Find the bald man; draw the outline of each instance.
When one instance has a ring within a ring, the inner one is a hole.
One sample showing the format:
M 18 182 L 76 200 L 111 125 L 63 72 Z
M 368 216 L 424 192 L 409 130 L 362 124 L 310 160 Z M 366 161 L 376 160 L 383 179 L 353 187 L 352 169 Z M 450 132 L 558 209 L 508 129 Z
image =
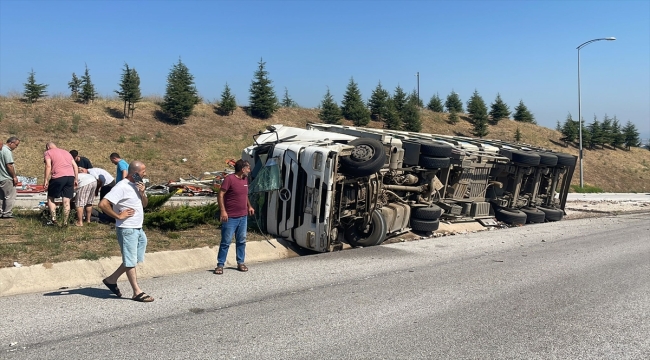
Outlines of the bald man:
M 44 154 L 45 171 L 44 176 L 44 187 L 47 191 L 47 205 L 50 212 L 51 220 L 52 224 L 57 224 L 55 199 L 61 197 L 63 205 L 63 226 L 67 226 L 70 209 L 70 204 L 74 194 L 74 190 L 77 186 L 78 168 L 73 158 L 68 151 L 59 148 L 52 142 L 47 142 Z
M 116 219 L 116 226 L 117 238 L 122 254 L 122 263 L 115 272 L 103 280 L 104 285 L 119 298 L 123 295 L 117 285 L 117 281 L 122 274 L 126 273 L 128 279 L 133 291 L 132 300 L 140 302 L 151 302 L 155 300 L 140 289 L 137 282 L 136 265 L 143 262 L 147 243 L 147 236 L 142 228 L 144 217 L 144 208 L 149 204 L 142 179 L 146 176 L 146 166 L 141 161 L 134 161 L 129 164 L 127 176 L 116 184 L 106 196 L 99 202 L 99 208 L 107 215 Z

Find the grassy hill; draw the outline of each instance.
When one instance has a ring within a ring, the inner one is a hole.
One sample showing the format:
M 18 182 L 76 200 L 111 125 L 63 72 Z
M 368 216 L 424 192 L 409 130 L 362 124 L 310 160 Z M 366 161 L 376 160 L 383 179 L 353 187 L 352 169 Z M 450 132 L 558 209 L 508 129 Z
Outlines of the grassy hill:
M 116 168 L 109 160 L 110 153 L 117 152 L 127 161 L 144 160 L 151 183 L 162 183 L 191 175 L 198 176 L 205 172 L 225 169 L 226 159 L 239 158 L 242 149 L 252 143 L 252 136 L 272 123 L 303 127 L 309 122 L 319 122 L 317 109 L 281 108 L 270 120 L 251 119 L 240 107 L 233 115 L 225 117 L 216 114 L 212 104 L 198 104 L 184 125 L 169 125 L 161 120 L 160 107 L 153 101 L 138 103 L 133 119 L 122 119 L 123 102 L 115 100 L 100 100 L 88 105 L 75 103 L 68 99 L 56 98 L 45 99 L 31 105 L 16 98 L 0 97 L 0 138 L 3 144 L 10 135 L 16 135 L 23 141 L 14 154 L 18 175 L 37 177 L 42 184 L 44 168 L 42 156 L 46 142 L 52 141 L 65 150 L 77 149 L 81 155 L 89 158 L 95 167 L 101 167 L 114 174 Z M 612 192 L 650 192 L 650 151 L 634 148 L 630 151 L 606 149 L 585 150 L 584 173 L 585 183 Z M 518 126 L 522 134 L 522 142 L 576 155 L 578 149 L 561 145 L 560 132 L 535 125 L 503 120 L 496 126 L 490 126 L 488 138 L 512 141 Z M 464 117 L 456 126 L 446 122 L 446 114 L 422 110 L 423 132 L 471 136 L 471 126 Z M 579 175 L 577 170 L 572 183 L 579 183 Z M 371 122 L 370 127 L 381 127 L 379 123 Z

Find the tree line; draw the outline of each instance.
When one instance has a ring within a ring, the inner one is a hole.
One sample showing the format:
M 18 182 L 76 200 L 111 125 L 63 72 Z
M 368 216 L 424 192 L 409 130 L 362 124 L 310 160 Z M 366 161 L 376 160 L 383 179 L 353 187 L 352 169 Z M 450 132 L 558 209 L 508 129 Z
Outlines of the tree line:
M 623 147 L 628 150 L 632 147 L 636 147 L 640 146 L 640 135 L 634 124 L 629 121 L 623 126 L 615 116 L 611 118 L 605 113 L 601 123 L 595 114 L 592 122 L 586 126 L 583 118 L 582 124 L 582 142 L 584 147 L 591 149 L 603 148 L 608 145 L 614 149 Z M 573 120 L 570 112 L 562 125 L 558 119 L 556 126 L 556 130 L 563 134 L 561 139 L 566 145 L 579 143 L 580 121 Z
M 325 123 L 338 124 L 344 119 L 352 121 L 355 126 L 366 126 L 372 121 L 382 123 L 384 128 L 417 132 L 421 131 L 420 110 L 424 105 L 415 91 L 408 93 L 398 85 L 392 93 L 382 87 L 381 80 L 372 92 L 366 103 L 357 84 L 351 76 L 339 107 L 328 88 L 319 105 L 319 119 Z M 521 99 L 513 113 L 498 93 L 489 107 L 476 89 L 464 106 L 459 94 L 452 90 L 443 103 L 438 93 L 434 94 L 425 107 L 433 112 L 448 113 L 448 122 L 456 125 L 465 109 L 472 127 L 472 135 L 482 138 L 489 134 L 488 125 L 497 125 L 500 120 L 512 117 L 515 121 L 536 124 L 535 118 Z M 201 102 L 193 77 L 186 65 L 180 59 L 172 67 L 168 75 L 165 94 L 160 107 L 173 124 L 183 124 L 191 114 L 195 105 Z M 286 88 L 282 100 L 278 100 L 264 61 L 260 59 L 249 88 L 249 105 L 246 109 L 250 116 L 267 120 L 279 107 L 298 107 Z M 639 145 L 639 133 L 630 121 L 622 129 L 615 116 L 612 120 L 606 116 L 601 124 L 594 116 L 594 122 L 583 129 L 583 143 L 587 143 L 589 148 L 602 147 L 607 144 L 613 147 L 624 146 L 628 148 Z M 140 79 L 136 70 L 125 63 L 118 88 L 115 92 L 124 103 L 124 117 L 134 116 L 135 104 L 141 100 Z M 97 95 L 86 64 L 84 75 L 80 79 L 74 72 L 68 85 L 72 99 L 86 104 L 93 101 Z M 215 109 L 218 114 L 225 116 L 232 115 L 237 107 L 236 99 L 227 82 Z M 46 95 L 47 84 L 37 84 L 33 68 L 25 85 L 24 99 L 32 103 Z M 558 121 L 557 130 L 562 132 L 565 144 L 574 142 L 578 132 L 578 124 L 569 115 L 563 126 Z M 518 128 L 514 138 L 520 141 L 521 133 Z

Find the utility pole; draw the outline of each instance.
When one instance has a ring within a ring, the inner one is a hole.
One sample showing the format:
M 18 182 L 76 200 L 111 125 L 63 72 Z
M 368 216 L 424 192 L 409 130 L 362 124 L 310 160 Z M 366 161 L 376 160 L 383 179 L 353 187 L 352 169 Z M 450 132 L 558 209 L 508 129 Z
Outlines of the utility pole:
M 418 104 L 420 103 L 420 99 L 419 82 L 419 72 L 416 73 L 417 79 L 417 90 Z

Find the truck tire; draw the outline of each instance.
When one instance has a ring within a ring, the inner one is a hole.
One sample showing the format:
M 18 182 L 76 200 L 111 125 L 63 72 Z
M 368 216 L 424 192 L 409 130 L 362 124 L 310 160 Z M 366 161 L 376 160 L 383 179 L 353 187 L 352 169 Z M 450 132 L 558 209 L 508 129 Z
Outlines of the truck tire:
M 361 246 L 371 246 L 380 245 L 385 240 L 387 231 L 387 225 L 383 216 L 379 210 L 375 210 L 372 214 L 368 233 L 364 232 L 358 227 L 362 225 L 362 220 L 357 221 L 351 226 L 346 229 L 344 235 L 345 240 L 352 246 L 356 247 Z
M 536 154 L 540 156 L 540 165 L 545 166 L 551 167 L 555 167 L 557 165 L 558 161 L 558 157 L 553 154 L 546 152 L 539 152 Z
M 375 139 L 363 138 L 358 138 L 347 143 L 356 147 L 355 148 L 349 157 L 341 157 L 340 162 L 342 171 L 349 175 L 358 176 L 367 176 L 376 173 L 382 168 L 386 161 L 386 154 L 382 143 Z
M 576 165 L 577 158 L 576 156 L 564 153 L 554 153 L 554 154 L 558 159 L 557 166 L 567 166 L 571 167 Z
M 531 207 L 524 207 L 519 210 L 526 214 L 527 218 L 526 223 L 544 223 L 546 217 L 545 213 L 537 208 Z
M 411 218 L 410 223 L 412 230 L 420 232 L 431 232 L 437 230 L 439 227 L 439 221 L 438 219 L 434 220 L 424 220 L 415 218 Z
M 419 166 L 429 169 L 438 169 L 449 168 L 450 164 L 450 159 L 447 157 L 432 157 L 424 155 L 420 155 L 419 160 Z
M 442 209 L 436 205 L 432 205 L 427 207 L 412 207 L 412 217 L 419 219 L 426 220 L 435 220 L 439 218 L 442 213 Z
M 546 214 L 545 215 L 546 220 L 550 222 L 559 221 L 563 218 L 564 212 L 564 210 L 547 207 L 542 206 L 538 207 L 538 209 Z
M 500 154 L 509 158 L 512 162 L 524 165 L 534 166 L 538 166 L 540 163 L 540 156 L 535 153 L 527 152 L 519 150 L 501 149 Z
M 452 146 L 448 144 L 432 141 L 420 141 L 420 152 L 422 155 L 426 155 L 434 157 L 449 157 L 452 152 Z
M 495 211 L 495 215 L 498 220 L 511 225 L 523 225 L 526 223 L 527 217 L 525 213 L 521 211 L 516 209 L 504 208 L 497 208 Z

